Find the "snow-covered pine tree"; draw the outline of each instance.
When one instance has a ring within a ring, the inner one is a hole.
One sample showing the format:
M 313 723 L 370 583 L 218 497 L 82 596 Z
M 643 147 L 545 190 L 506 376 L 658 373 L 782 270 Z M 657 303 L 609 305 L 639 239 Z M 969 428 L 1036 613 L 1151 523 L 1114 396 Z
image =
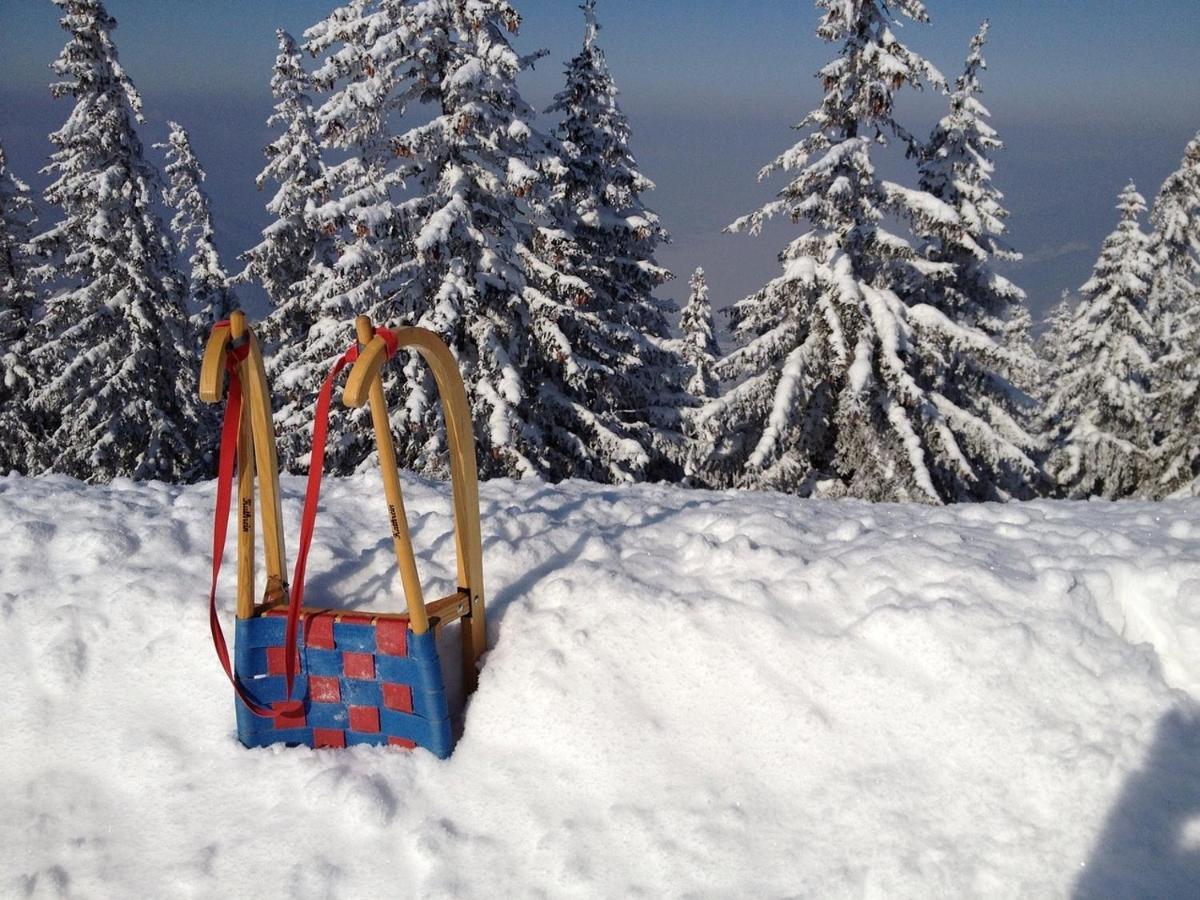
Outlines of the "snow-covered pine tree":
M 957 224 L 957 212 L 934 196 L 879 179 L 871 159 L 871 148 L 890 132 L 908 139 L 893 117 L 893 95 L 906 84 L 943 83 L 934 66 L 899 43 L 893 31 L 893 12 L 923 23 L 929 18 L 917 0 L 817 0 L 823 13 L 817 35 L 842 45 L 838 57 L 819 72 L 826 93 L 821 105 L 800 123 L 809 134 L 760 173 L 791 172 L 795 176 L 774 201 L 730 227 L 756 234 L 771 217 L 784 214 L 811 226 L 782 251 L 783 274 L 732 308 L 734 333 L 746 342 L 719 363 L 722 380 L 742 379 L 699 414 L 706 478 L 713 483 L 775 488 L 800 493 L 933 502 L 1003 495 L 1004 486 L 1023 483 L 1017 474 L 1028 465 L 1026 455 L 987 435 L 987 425 L 937 389 L 949 366 L 942 347 L 989 347 L 993 342 L 968 324 L 958 323 L 923 299 L 933 283 L 954 275 L 952 265 L 923 259 L 905 238 L 884 228 L 885 215 L 910 220 L 918 234 L 931 234 L 933 220 L 947 227 Z
M 1081 287 L 1081 304 L 1070 321 L 1061 351 L 1062 367 L 1044 413 L 1054 444 L 1047 467 L 1067 496 L 1077 498 L 1096 496 L 1113 499 L 1131 496 L 1141 488 L 1149 470 L 1154 427 L 1151 405 L 1152 378 L 1155 361 L 1161 351 L 1161 340 L 1150 317 L 1148 300 L 1154 269 L 1149 237 L 1140 229 L 1139 218 L 1147 207 L 1132 183 L 1121 192 L 1118 205 L 1122 217 L 1116 230 L 1105 239 L 1091 278 Z
M 688 301 L 681 314 L 680 327 L 683 337 L 683 357 L 690 371 L 686 388 L 689 395 L 700 402 L 717 396 L 719 384 L 715 371 L 720 352 L 704 268 L 698 267 L 690 278 L 690 293 Z
M 507 39 L 521 21 L 513 6 L 501 0 L 456 0 L 422 3 L 356 0 L 307 32 L 310 50 L 326 57 L 313 73 L 314 84 L 330 93 L 315 115 L 326 145 L 348 151 L 348 159 L 326 171 L 332 198 L 314 212 L 319 222 L 337 237 L 339 258 L 317 299 L 320 317 L 309 333 L 307 346 L 275 378 L 296 395 L 280 414 L 285 434 L 289 416 L 301 409 L 346 339 L 343 329 L 354 312 L 369 311 L 378 321 L 419 323 L 446 338 L 458 358 L 473 406 L 483 475 L 571 475 L 571 459 L 586 458 L 585 438 L 557 427 L 544 406 L 544 391 L 559 387 L 542 352 L 554 301 L 528 279 L 591 290 L 589 285 L 558 269 L 560 262 L 533 243 L 529 212 L 545 173 L 562 169 L 546 138 L 532 127 L 533 113 L 518 91 L 515 77 L 537 57 L 518 55 Z M 425 366 L 414 359 L 388 376 L 404 382 L 392 393 L 407 399 L 393 414 L 399 460 L 408 467 L 434 475 L 445 470 L 444 445 L 434 387 Z M 335 469 L 356 469 L 370 454 L 370 441 L 351 438 L 330 454 Z M 395 137 L 388 129 L 403 111 L 420 103 L 416 126 Z
M 296 472 L 307 470 L 315 398 L 331 365 L 353 338 L 353 317 L 363 312 L 382 324 L 400 320 L 394 296 L 412 275 L 412 245 L 399 202 L 410 163 L 392 151 L 392 129 L 418 91 L 417 63 L 409 47 L 406 0 L 352 0 L 306 31 L 306 50 L 322 61 L 307 76 L 293 42 L 282 34 L 272 84 L 277 100 L 274 124 L 288 123 L 288 132 L 267 151 L 273 160 L 263 175 L 282 184 L 274 202 L 278 218 L 252 253 L 252 263 L 277 305 L 264 330 L 274 348 L 267 368 L 280 403 L 275 414 L 281 464 Z M 340 475 L 354 471 L 372 454 L 369 418 L 359 410 L 338 427 L 342 439 L 327 448 L 327 465 Z M 324 166 L 314 140 L 341 158 Z M 326 95 L 314 111 L 305 95 L 309 88 Z M 384 378 L 392 397 L 396 368 L 387 367 Z
M 1155 367 L 1155 388 L 1159 398 L 1154 474 L 1144 485 L 1143 494 L 1157 498 L 1181 492 L 1200 493 L 1200 134 L 1187 145 L 1181 166 L 1166 179 L 1156 199 L 1152 213 L 1152 250 L 1155 268 L 1149 306 L 1160 319 L 1165 351 Z
M 530 304 L 532 349 L 525 380 L 536 385 L 537 424 L 544 437 L 547 474 L 553 477 L 582 477 L 611 483 L 667 476 L 682 453 L 678 410 L 684 402 L 683 371 L 666 315 L 673 305 L 653 297 L 653 291 L 673 276 L 654 259 L 657 246 L 668 238 L 655 213 L 646 207 L 641 195 L 654 187 L 640 172 L 629 145 L 630 126 L 618 103 L 618 92 L 597 38 L 596 0 L 584 0 L 585 32 L 582 50 L 566 65 L 566 84 L 547 111 L 561 115 L 554 137 L 562 165 L 549 167 L 548 184 L 533 193 L 538 222 L 526 261 L 532 291 Z
M 407 318 L 442 335 L 458 358 L 472 407 L 483 476 L 555 475 L 555 452 L 539 407 L 539 374 L 532 368 L 534 304 L 547 301 L 528 285 L 527 266 L 555 267 L 529 250 L 532 236 L 525 201 L 540 181 L 536 167 L 554 165 L 533 125 L 534 113 L 517 90 L 516 77 L 538 57 L 518 55 L 506 37 L 519 29 L 520 16 L 505 0 L 451 0 L 445 3 L 419 3 L 409 8 L 407 20 L 412 47 L 414 88 L 437 108 L 431 120 L 395 138 L 394 153 L 412 162 L 411 190 L 404 207 L 416 257 L 411 280 L 398 296 Z M 398 455 L 407 467 L 435 474 L 444 468 L 441 430 L 437 426 L 435 390 L 425 367 L 414 360 L 404 369 L 406 405 L 401 413 Z
M 170 225 L 180 252 L 192 251 L 189 259 L 190 267 L 189 293 L 197 334 L 206 334 L 214 323 L 228 318 L 237 303 L 215 245 L 210 200 L 202 187 L 206 175 L 194 153 L 188 133 L 178 123 L 171 121 L 168 142 L 153 146 L 165 151 L 167 163 L 165 171 L 169 181 L 165 194 L 166 201 L 175 212 Z
M 922 380 L 957 408 L 957 442 L 970 467 L 946 499 L 1030 497 L 1039 475 L 1033 458 L 1036 440 L 1028 431 L 1036 408 L 1028 393 L 1037 383 L 1038 362 L 1033 350 L 1024 291 L 992 269 L 993 259 L 1015 260 L 1021 257 L 1001 242 L 1008 212 L 1002 205 L 1003 196 L 991 181 L 995 166 L 990 155 L 1003 146 L 980 99 L 980 72 L 987 67 L 982 52 L 990 25 L 985 20 L 973 38 L 963 74 L 956 80 L 948 114 L 939 121 L 921 152 L 919 188 L 947 204 L 958 214 L 955 221 L 926 216 L 928 230 L 920 233 L 922 254 L 928 259 L 953 266 L 953 277 L 943 281 L 930 280 L 922 299 L 966 331 L 935 328 L 927 337 L 938 345 L 947 365 Z
M 27 468 L 29 455 L 35 439 L 26 402 L 31 386 L 28 368 L 23 356 L 37 297 L 30 273 L 29 244 L 37 218 L 28 185 L 9 170 L 5 150 L 0 146 L 0 475 L 14 469 L 24 472 Z
M 110 34 L 116 23 L 99 0 L 53 0 L 65 13 L 60 22 L 71 38 L 51 68 L 62 79 L 50 86 L 55 97 L 72 97 L 76 105 L 64 126 L 49 137 L 56 148 L 46 172 L 57 177 L 44 193 L 48 203 L 61 210 L 62 219 L 33 240 L 34 249 L 46 259 L 39 274 L 54 281 L 43 318 L 31 334 L 28 356 L 37 375 L 29 407 L 47 423 L 46 438 L 36 446 L 36 467 L 66 473 L 94 482 L 121 476 L 175 480 L 203 475 L 211 464 L 199 441 L 193 334 L 184 309 L 183 280 L 174 267 L 174 246 L 155 211 L 160 185 L 159 173 L 145 160 L 135 125 L 142 121 L 140 97 L 121 66 Z
M 696 411 L 719 393 L 720 383 L 716 373 L 717 364 L 720 354 L 706 277 L 703 268 L 697 267 L 690 279 L 690 296 L 680 316 L 681 354 L 689 377 L 686 385 L 687 407 L 683 412 L 685 441 L 684 462 L 684 483 L 689 484 L 703 484 L 704 442 L 697 434 Z
M 1054 305 L 1045 317 L 1043 330 L 1035 345 L 1040 362 L 1038 399 L 1044 403 L 1049 400 L 1055 389 L 1055 382 L 1060 372 L 1064 370 L 1068 356 L 1069 334 L 1073 318 L 1079 307 L 1079 299 L 1067 290 L 1063 290 L 1058 303 Z M 1040 409 L 1038 418 L 1044 418 Z
M 286 355 L 290 348 L 302 347 L 308 333 L 320 314 L 313 304 L 321 281 L 331 274 L 333 239 L 324 233 L 312 211 L 329 198 L 313 106 L 311 78 L 304 65 L 300 48 L 288 31 L 276 30 L 279 48 L 270 85 L 276 102 L 267 126 L 282 128 L 282 133 L 264 149 L 269 162 L 256 179 L 260 191 L 270 182 L 278 187 L 265 207 L 274 219 L 262 233 L 262 241 L 243 255 L 246 265 L 237 280 L 258 280 L 273 303 L 274 313 L 261 330 L 264 340 Z

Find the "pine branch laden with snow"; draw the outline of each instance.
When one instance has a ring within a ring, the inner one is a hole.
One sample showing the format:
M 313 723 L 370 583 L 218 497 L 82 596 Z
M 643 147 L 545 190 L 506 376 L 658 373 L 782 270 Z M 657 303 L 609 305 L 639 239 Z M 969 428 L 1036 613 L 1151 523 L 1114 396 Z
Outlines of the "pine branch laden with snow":
M 302 59 L 302 51 L 289 33 L 281 29 L 276 31 L 279 47 L 270 87 L 277 103 L 266 124 L 283 132 L 264 149 L 268 162 L 256 180 L 259 190 L 273 183 L 277 188 L 265 207 L 274 219 L 263 231 L 261 242 L 242 255 L 247 265 L 236 278 L 243 281 L 258 280 L 273 303 L 273 315 L 259 330 L 265 343 L 279 349 L 303 345 L 321 313 L 315 299 L 334 262 L 333 242 L 313 211 L 330 198 L 311 95 L 313 84 Z
M 15 469 L 23 473 L 28 469 L 30 451 L 36 439 L 26 401 L 32 388 L 31 378 L 25 358 L 26 342 L 37 300 L 37 293 L 30 275 L 32 264 L 29 245 L 37 219 L 35 207 L 27 184 L 9 170 L 5 150 L 0 146 L 0 475 Z
M 1154 384 L 1157 396 L 1157 444 L 1154 450 L 1154 472 L 1142 491 L 1147 496 L 1158 498 L 1180 493 L 1200 494 L 1200 134 L 1187 145 L 1181 166 L 1165 180 L 1156 199 L 1151 217 L 1151 250 L 1154 260 L 1154 275 L 1150 295 L 1150 307 L 1161 323 L 1164 352 L 1155 367 Z
M 202 188 L 206 175 L 194 153 L 188 133 L 177 122 L 170 122 L 168 142 L 154 145 L 165 152 L 167 163 L 165 170 L 169 182 L 165 195 L 166 202 L 175 212 L 170 225 L 180 252 L 191 250 L 189 289 L 196 329 L 204 335 L 215 322 L 227 319 L 237 303 L 215 245 L 210 199 Z
M 119 476 L 176 480 L 205 476 L 213 463 L 207 435 L 199 435 L 195 377 L 195 337 L 185 314 L 183 280 L 174 267 L 174 246 L 154 210 L 161 189 L 158 173 L 145 159 L 135 126 L 142 121 L 140 97 L 122 68 L 110 34 L 116 23 L 98 0 L 54 0 L 65 12 L 60 22 L 71 38 L 51 68 L 61 79 L 51 86 L 54 97 L 70 97 L 76 103 L 64 126 L 49 137 L 56 149 L 45 172 L 55 177 L 44 196 L 61 214 L 61 219 L 32 241 L 44 264 L 34 271 L 51 283 L 45 302 L 45 315 L 29 336 L 27 357 L 37 375 L 29 407 L 46 425 L 45 437 L 37 443 L 34 467 L 97 482 Z
M 788 172 L 793 179 L 774 200 L 730 228 L 757 234 L 769 219 L 783 214 L 810 227 L 782 251 L 783 274 L 731 309 L 734 332 L 742 344 L 719 363 L 718 376 L 735 384 L 698 415 L 705 475 L 712 484 L 772 488 L 806 494 L 849 495 L 879 500 L 940 501 L 1003 498 L 1024 494 L 1035 466 L 1017 439 L 1022 429 L 1000 409 L 989 409 L 986 419 L 945 391 L 957 358 L 970 354 L 994 360 L 1005 352 L 991 337 L 924 301 L 928 291 L 954 277 L 952 264 L 923 259 L 907 238 L 886 229 L 884 217 L 910 221 L 916 234 L 960 226 L 955 209 L 928 193 L 879 179 L 871 159 L 871 146 L 892 136 L 912 141 L 893 118 L 893 95 L 904 86 L 944 82 L 935 67 L 900 44 L 893 33 L 893 12 L 922 23 L 928 20 L 923 5 L 911 0 L 884 5 L 876 0 L 822 0 L 819 36 L 842 45 L 838 57 L 819 72 L 826 93 L 821 105 L 799 124 L 808 135 L 760 173 Z
M 1112 499 L 1132 496 L 1142 488 L 1148 475 L 1155 425 L 1152 376 L 1162 346 L 1148 299 L 1155 269 L 1148 236 L 1140 229 L 1139 218 L 1146 208 L 1144 200 L 1131 183 L 1121 192 L 1118 207 L 1122 215 L 1117 229 L 1105 239 L 1091 278 L 1081 287 L 1081 301 L 1067 328 L 1055 390 L 1044 411 L 1047 431 L 1056 442 L 1047 465 L 1067 496 L 1077 498 L 1096 496 Z
M 684 452 L 678 410 L 685 404 L 683 363 L 675 349 L 666 315 L 672 305 L 653 297 L 653 291 L 673 276 L 654 260 L 658 245 L 668 239 L 655 213 L 646 207 L 641 195 L 654 187 L 640 172 L 629 145 L 630 126 L 618 103 L 618 92 L 597 38 L 599 29 L 593 0 L 583 3 L 586 22 L 583 48 L 566 66 L 566 84 L 546 112 L 560 116 L 554 136 L 557 161 L 542 167 L 548 178 L 532 192 L 537 221 L 525 262 L 530 284 L 531 352 L 528 380 L 538 386 L 535 402 L 548 474 L 551 478 L 582 477 L 611 483 L 668 477 Z

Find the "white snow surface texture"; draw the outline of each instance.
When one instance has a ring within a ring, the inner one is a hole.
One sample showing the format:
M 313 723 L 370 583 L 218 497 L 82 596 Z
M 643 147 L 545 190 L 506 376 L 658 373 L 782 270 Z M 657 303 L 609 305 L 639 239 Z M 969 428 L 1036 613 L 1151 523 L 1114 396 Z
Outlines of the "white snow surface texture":
M 214 485 L 82 484 L 67 478 L 0 478 L 0 839 L 0 895 L 205 897 L 792 896 L 848 897 L 1197 896 L 1200 857 L 1200 501 L 927 506 L 804 501 L 777 494 L 499 481 L 482 486 L 490 649 L 453 758 L 441 762 L 425 751 L 245 749 L 235 739 L 232 695 L 212 651 L 205 614 Z M 306 601 L 396 609 L 399 593 L 377 474 L 326 481 Z M 449 592 L 454 565 L 446 487 L 409 479 L 407 501 L 430 595 Z M 285 478 L 285 514 L 294 544 L 303 482 Z M 232 632 L 232 550 L 223 577 L 223 614 Z

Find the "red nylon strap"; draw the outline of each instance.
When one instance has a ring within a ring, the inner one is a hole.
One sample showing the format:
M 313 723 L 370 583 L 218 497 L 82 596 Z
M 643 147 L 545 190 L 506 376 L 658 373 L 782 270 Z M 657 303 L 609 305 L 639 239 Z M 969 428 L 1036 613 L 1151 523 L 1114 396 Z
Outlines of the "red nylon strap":
M 311 453 L 299 543 L 292 582 L 285 636 L 285 675 L 289 699 L 295 674 L 296 647 L 303 596 L 306 564 L 313 536 L 324 465 L 324 456 L 328 432 L 328 419 L 334 383 L 345 367 L 359 359 L 359 346 L 355 342 L 333 365 L 322 386 L 315 409 Z M 384 340 L 388 360 L 398 351 L 398 341 L 391 329 L 375 328 L 375 334 Z
M 219 575 L 225 546 L 232 493 L 233 477 L 237 455 L 242 403 L 242 387 L 237 372 L 237 364 L 247 356 L 250 347 L 248 343 L 241 348 L 232 350 L 226 357 L 226 367 L 229 373 L 229 391 L 222 425 L 219 455 L 216 507 L 214 518 L 212 576 L 209 607 L 210 629 L 218 658 L 237 695 L 252 713 L 261 717 L 273 717 L 275 713 L 255 702 L 244 689 L 234 673 L 217 611 L 216 596 Z
M 375 334 L 383 339 L 385 343 L 387 360 L 391 360 L 395 356 L 398 350 L 398 339 L 390 329 L 379 327 L 375 329 Z
M 359 358 L 358 345 L 354 344 L 337 360 L 324 381 L 316 403 L 308 476 L 299 543 L 292 582 L 285 636 L 285 673 L 289 699 L 294 678 L 298 626 L 304 591 L 304 582 L 307 558 L 312 541 L 323 472 L 329 413 L 334 383 L 344 368 Z

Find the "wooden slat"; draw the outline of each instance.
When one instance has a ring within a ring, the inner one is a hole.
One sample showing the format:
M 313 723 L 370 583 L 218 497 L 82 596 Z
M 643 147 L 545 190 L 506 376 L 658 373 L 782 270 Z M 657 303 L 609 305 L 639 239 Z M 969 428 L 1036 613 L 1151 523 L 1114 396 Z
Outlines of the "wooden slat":
M 268 579 L 266 591 L 268 597 L 284 593 L 287 582 L 286 568 L 286 550 L 283 532 L 276 443 L 273 425 L 271 400 L 263 361 L 257 341 L 252 331 L 247 331 L 249 346 L 248 354 L 240 369 L 240 373 L 249 406 L 262 511 L 264 549 Z
M 367 393 L 376 440 L 393 542 L 410 620 L 410 627 L 414 634 L 422 634 L 429 630 L 429 625 L 402 495 L 388 411 L 382 384 L 382 365 L 368 365 L 364 368 L 371 373 Z M 366 349 L 375 338 L 374 329 L 368 317 L 359 315 L 356 320 L 356 335 L 361 348 Z
M 199 393 L 202 401 L 209 404 L 219 403 L 224 394 L 225 378 L 225 356 L 230 340 L 230 329 L 227 324 L 214 329 L 208 340 L 203 354 L 199 382 Z
M 459 585 L 471 597 L 471 604 L 462 629 L 464 686 L 471 693 L 477 685 L 477 662 L 486 647 L 486 619 L 482 569 L 481 528 L 479 518 L 478 482 L 474 437 L 468 401 L 456 360 L 444 342 L 429 330 L 415 327 L 399 327 L 394 332 L 400 347 L 410 347 L 418 351 L 432 370 L 438 387 L 446 423 L 450 456 Z M 342 399 L 348 407 L 362 406 L 369 394 L 373 381 L 386 360 L 386 344 L 376 335 L 363 351 L 348 380 Z
M 236 614 L 239 619 L 252 617 L 256 599 L 255 590 L 255 467 L 249 408 L 244 404 L 242 409 L 238 448 L 238 508 L 236 513 L 238 522 L 238 580 Z
M 238 552 L 236 614 L 238 618 L 248 618 L 253 615 L 255 599 L 255 529 L 254 511 L 255 471 L 251 419 L 248 403 L 243 402 L 239 425 L 237 465 L 238 471 L 238 506 L 235 514 L 238 522 Z M 228 330 L 230 343 L 237 344 L 245 339 L 247 327 L 245 314 L 236 310 L 231 316 Z

